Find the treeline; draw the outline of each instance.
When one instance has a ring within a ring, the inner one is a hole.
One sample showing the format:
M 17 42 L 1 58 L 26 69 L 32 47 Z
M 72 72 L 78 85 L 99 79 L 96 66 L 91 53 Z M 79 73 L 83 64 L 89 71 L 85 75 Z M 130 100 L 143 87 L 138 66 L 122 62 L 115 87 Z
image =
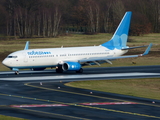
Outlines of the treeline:
M 160 0 L 0 0 L 0 34 L 4 34 L 8 36 L 23 37 L 21 38 L 32 37 L 55 37 L 60 34 L 71 32 L 81 32 L 90 34 L 99 33 L 113 33 L 123 16 L 126 11 L 132 11 L 133 15 L 131 25 L 130 34 L 135 35 L 141 35 L 153 32 L 160 32 Z

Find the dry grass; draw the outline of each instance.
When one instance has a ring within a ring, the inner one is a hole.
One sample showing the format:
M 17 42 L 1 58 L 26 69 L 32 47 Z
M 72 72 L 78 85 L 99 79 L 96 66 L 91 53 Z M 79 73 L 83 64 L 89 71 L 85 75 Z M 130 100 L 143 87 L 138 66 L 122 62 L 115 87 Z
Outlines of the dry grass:
M 160 100 L 160 78 L 148 78 L 146 79 L 134 79 L 116 80 L 108 80 L 90 81 L 80 81 L 76 82 L 66 83 L 67 86 L 76 87 L 80 88 L 93 90 L 107 92 L 121 94 L 133 96 L 142 97 L 147 98 Z
M 8 116 L 0 115 L 0 120 L 28 120 L 26 119 L 25 119 L 13 117 Z

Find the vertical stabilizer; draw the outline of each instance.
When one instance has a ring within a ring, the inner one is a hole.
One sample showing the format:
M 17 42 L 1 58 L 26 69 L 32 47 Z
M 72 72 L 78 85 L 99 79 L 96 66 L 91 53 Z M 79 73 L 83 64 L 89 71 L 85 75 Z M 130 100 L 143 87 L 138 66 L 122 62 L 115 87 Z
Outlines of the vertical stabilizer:
M 126 47 L 126 45 L 128 37 L 128 33 L 129 31 L 131 18 L 132 12 L 128 11 L 130 12 L 126 12 L 118 27 L 115 32 L 111 40 L 107 42 L 102 44 L 102 46 L 107 47 L 109 49 L 116 49 L 114 48 L 121 49 Z

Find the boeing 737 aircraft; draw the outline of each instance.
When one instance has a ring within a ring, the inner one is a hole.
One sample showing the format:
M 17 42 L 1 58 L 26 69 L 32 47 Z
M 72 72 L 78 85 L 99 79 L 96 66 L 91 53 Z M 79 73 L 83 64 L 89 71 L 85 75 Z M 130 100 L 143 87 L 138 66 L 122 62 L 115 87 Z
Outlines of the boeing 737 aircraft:
M 24 50 L 14 52 L 8 55 L 2 62 L 3 64 L 12 70 L 15 71 L 15 74 L 19 74 L 19 69 L 20 69 L 43 70 L 48 67 L 52 68 L 56 68 L 56 72 L 58 73 L 62 73 L 64 71 L 75 71 L 78 73 L 82 73 L 83 71 L 82 67 L 88 65 L 99 65 L 103 63 L 107 63 L 112 64 L 112 60 L 123 58 L 127 58 L 143 56 L 147 54 L 150 50 L 152 44 L 150 44 L 144 53 L 139 55 L 133 55 L 121 56 L 124 54 L 130 49 L 141 47 L 145 46 L 131 47 L 126 46 L 127 42 L 129 29 L 130 25 L 131 16 L 132 12 L 126 12 L 118 27 L 113 36 L 109 41 L 102 44 L 98 46 L 76 47 L 57 48 L 37 49 L 29 49 L 29 43 L 27 40 Z

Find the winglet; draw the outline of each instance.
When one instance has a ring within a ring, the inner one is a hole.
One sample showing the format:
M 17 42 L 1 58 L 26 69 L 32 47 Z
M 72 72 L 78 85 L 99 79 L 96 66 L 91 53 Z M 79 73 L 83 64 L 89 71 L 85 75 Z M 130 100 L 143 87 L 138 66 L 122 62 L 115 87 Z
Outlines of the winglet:
M 142 55 L 143 56 L 148 54 L 152 46 L 152 43 L 150 43 L 148 47 Z
M 25 46 L 24 50 L 28 50 L 29 48 L 29 41 L 27 41 Z

